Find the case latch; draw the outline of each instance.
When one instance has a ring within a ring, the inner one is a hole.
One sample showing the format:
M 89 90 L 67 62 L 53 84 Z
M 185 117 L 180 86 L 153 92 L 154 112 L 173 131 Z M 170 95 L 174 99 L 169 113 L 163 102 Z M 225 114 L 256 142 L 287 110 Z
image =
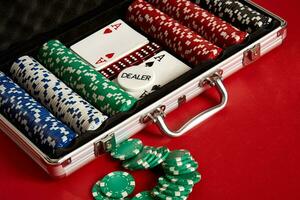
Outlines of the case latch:
M 140 122 L 145 124 L 146 123 L 147 123 L 154 120 L 154 117 L 152 116 L 160 115 L 164 115 L 164 110 L 165 112 L 166 106 L 164 105 L 162 105 L 158 107 L 154 110 L 146 115 L 145 115 L 140 118 Z
M 110 133 L 112 134 L 109 134 L 103 138 L 99 141 L 94 143 L 94 152 L 95 156 L 98 156 L 102 154 L 110 151 L 111 149 L 115 147 L 116 143 L 116 142 L 115 138 L 114 133 Z
M 249 49 L 244 52 L 243 60 L 243 64 L 244 66 L 248 65 L 257 60 L 261 57 L 261 48 L 260 44 L 256 44 L 253 48 Z

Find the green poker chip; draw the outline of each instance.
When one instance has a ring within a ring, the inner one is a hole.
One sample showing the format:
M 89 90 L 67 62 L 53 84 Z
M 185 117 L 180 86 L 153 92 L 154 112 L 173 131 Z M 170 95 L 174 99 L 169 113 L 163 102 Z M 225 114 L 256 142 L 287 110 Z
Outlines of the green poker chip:
M 143 191 L 145 192 L 141 192 L 135 195 L 131 200 L 154 200 L 154 199 L 149 191 Z
M 192 156 L 189 151 L 185 150 L 175 150 L 170 152 L 168 157 L 166 159 L 163 164 L 172 165 L 170 166 L 177 165 L 179 163 L 185 161 L 183 160 L 188 160 L 192 159 Z
M 92 189 L 92 194 L 95 200 L 109 200 L 109 198 L 103 195 L 100 188 L 100 181 L 97 181 L 94 185 Z
M 165 162 L 161 165 L 166 166 L 177 166 L 179 167 L 189 163 L 195 161 L 193 157 L 191 156 L 186 156 L 182 158 L 178 158 L 175 160 L 168 160 L 168 163 Z
M 160 188 L 158 185 L 156 189 L 158 190 L 156 191 L 158 191 L 162 194 L 173 197 L 188 197 L 191 192 L 192 192 L 192 188 L 190 188 L 187 190 L 182 191 L 178 191 L 167 188 Z
M 198 168 L 199 167 L 198 163 L 196 163 L 194 164 L 188 165 L 188 167 L 184 169 L 178 171 L 178 174 L 174 173 L 174 175 L 182 175 L 187 174 L 193 172 L 195 172 Z
M 169 150 L 167 147 L 161 147 L 159 148 L 158 149 L 158 154 L 154 159 L 149 162 L 150 168 L 153 168 L 157 166 L 163 162 L 165 161 L 165 160 L 168 156 L 170 151 Z
M 190 161 L 185 163 L 181 165 L 170 165 L 172 166 L 164 164 L 163 167 L 163 168 L 168 170 L 171 171 L 181 171 L 190 167 L 194 167 L 199 165 L 198 164 L 195 160 L 190 160 Z
M 111 116 L 112 116 L 120 112 L 124 112 L 130 110 L 134 106 L 137 101 L 135 98 L 123 90 L 115 83 L 107 79 L 101 74 L 83 60 L 76 54 L 65 46 L 58 40 L 51 40 L 45 43 L 38 53 L 38 58 L 41 63 L 76 92 L 101 111 Z
M 124 141 L 116 146 L 112 151 L 111 154 L 111 156 L 117 159 L 122 160 L 127 160 L 134 157 L 140 153 L 143 148 L 143 144 L 142 144 L 141 140 L 137 139 L 129 139 L 125 141 Z
M 145 161 L 153 156 L 152 152 L 153 150 L 153 148 L 148 146 L 144 146 L 143 150 L 136 156 L 131 159 L 127 160 L 122 163 L 122 165 L 125 169 L 134 170 L 141 169 L 143 169 L 147 166 L 142 166 L 148 163 Z
M 185 193 L 189 194 L 190 193 L 190 189 L 194 186 L 192 185 L 184 185 L 186 186 L 179 185 L 175 184 L 177 183 L 170 182 L 167 178 L 163 177 L 159 177 L 158 182 L 158 187 L 164 190 L 168 189 L 169 190 L 177 192 L 182 192 L 180 193 L 187 194 Z
M 150 147 L 149 145 L 148 150 L 149 148 L 148 154 L 149 152 L 149 156 L 146 157 L 148 158 L 143 159 L 138 162 L 140 164 L 137 167 L 137 169 L 148 169 L 152 167 L 150 164 L 151 161 L 155 159 L 158 155 L 158 153 L 159 153 L 157 148 L 153 147 Z
M 195 171 L 193 172 L 181 175 L 175 176 L 170 175 L 166 175 L 165 177 L 172 182 L 177 184 L 180 185 L 194 185 L 199 182 L 201 181 L 201 176 L 199 172 L 197 171 Z
M 179 197 L 169 196 L 165 194 L 164 194 L 161 192 L 155 187 L 151 192 L 151 195 L 154 196 L 155 199 L 168 200 L 180 200 L 185 199 L 187 198 L 181 197 Z
M 103 194 L 108 197 L 113 198 L 124 198 L 131 194 L 133 191 L 135 187 L 135 183 L 134 179 L 131 175 L 126 172 L 118 171 L 114 172 L 112 172 L 105 176 L 100 182 L 100 189 Z
M 164 161 L 167 156 L 168 156 L 169 150 L 168 148 L 164 147 L 157 147 L 159 148 L 153 147 L 147 147 L 148 151 L 146 152 L 150 155 L 147 155 L 147 157 L 138 161 L 137 160 L 138 165 L 136 165 L 135 169 L 151 169 L 155 167 Z
M 193 159 L 189 160 L 191 161 L 184 163 L 186 164 L 170 166 L 169 164 L 163 164 L 162 166 L 166 174 L 173 175 L 178 175 L 190 173 L 196 171 L 198 168 L 198 163 Z
M 196 165 L 190 166 L 190 164 L 187 168 L 183 168 L 179 170 L 168 170 L 164 169 L 165 173 L 169 175 L 181 175 L 190 173 L 196 171 L 198 169 L 198 165 Z
M 190 159 L 184 162 L 177 163 L 172 165 L 164 163 L 162 165 L 163 168 L 166 169 L 172 169 L 170 170 L 174 169 L 179 170 L 184 169 L 191 165 L 195 165 L 198 164 L 194 159 Z

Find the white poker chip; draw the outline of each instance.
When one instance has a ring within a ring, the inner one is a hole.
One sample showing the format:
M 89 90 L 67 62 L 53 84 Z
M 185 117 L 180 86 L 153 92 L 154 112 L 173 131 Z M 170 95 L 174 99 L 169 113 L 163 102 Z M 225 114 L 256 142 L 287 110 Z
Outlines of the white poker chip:
M 103 114 L 86 101 L 65 84 L 33 58 L 26 56 L 22 56 L 12 65 L 11 70 L 12 76 L 16 82 L 23 86 L 27 91 L 53 113 L 58 118 L 80 135 L 89 131 L 98 129 L 108 117 Z
M 152 68 L 148 67 L 144 67 L 143 65 L 138 65 L 140 66 L 135 66 L 124 69 L 118 76 L 117 79 L 117 83 L 124 89 L 131 92 L 140 91 L 147 88 L 152 85 L 153 85 L 154 82 L 156 77 L 155 72 Z

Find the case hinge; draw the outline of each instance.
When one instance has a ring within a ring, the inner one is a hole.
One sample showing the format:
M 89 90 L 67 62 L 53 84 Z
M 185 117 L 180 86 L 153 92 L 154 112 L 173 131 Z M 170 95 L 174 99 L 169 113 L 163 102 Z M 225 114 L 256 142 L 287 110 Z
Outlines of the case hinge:
M 68 165 L 72 163 L 72 159 L 70 158 L 67 159 L 61 163 L 62 167 L 66 167 Z
M 182 105 L 182 104 L 186 103 L 187 99 L 186 100 L 186 95 L 183 95 L 179 97 L 178 100 L 178 106 Z
M 245 51 L 243 57 L 243 65 L 245 66 L 250 64 L 257 60 L 261 57 L 261 48 L 260 44 L 256 44 L 254 47 Z
M 115 147 L 116 143 L 115 137 L 114 133 L 110 133 L 112 134 L 109 134 L 103 138 L 99 141 L 94 143 L 94 152 L 95 156 L 98 156 L 104 153 L 108 152 L 113 148 Z
M 287 36 L 287 28 L 285 28 L 287 27 L 283 28 L 279 31 L 277 32 L 277 36 L 280 37 L 282 37 L 282 40 L 285 40 Z

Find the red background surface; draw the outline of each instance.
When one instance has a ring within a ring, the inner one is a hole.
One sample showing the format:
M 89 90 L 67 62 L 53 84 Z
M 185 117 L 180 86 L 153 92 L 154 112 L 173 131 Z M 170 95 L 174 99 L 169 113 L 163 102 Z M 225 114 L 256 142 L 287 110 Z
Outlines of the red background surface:
M 204 179 L 196 185 L 189 199 L 236 199 L 251 200 L 255 199 L 292 200 L 300 199 L 300 147 L 299 143 L 300 119 L 300 97 L 299 86 L 300 82 L 299 17 L 299 4 L 297 0 L 284 1 L 280 0 L 255 0 L 260 4 L 286 19 L 289 23 L 288 37 L 284 44 L 261 59 L 230 77 L 225 81 L 230 97 L 229 105 L 222 111 L 181 138 L 173 139 L 162 136 L 153 124 L 135 136 L 148 145 L 164 145 L 172 149 L 184 148 L 190 150 L 200 165 L 200 171 Z M 95 181 L 110 172 L 121 169 L 118 163 L 105 156 L 99 158 L 68 177 L 60 180 L 52 180 L 20 149 L 4 134 L 0 132 L 0 199 L 73 199 L 92 199 L 90 189 Z M 168 123 L 173 127 L 177 127 L 200 110 L 216 103 L 216 93 L 211 90 L 201 96 L 185 104 L 179 109 L 170 114 L 167 118 Z M 154 187 L 157 175 L 152 171 L 141 171 L 132 173 L 138 183 L 135 192 Z

